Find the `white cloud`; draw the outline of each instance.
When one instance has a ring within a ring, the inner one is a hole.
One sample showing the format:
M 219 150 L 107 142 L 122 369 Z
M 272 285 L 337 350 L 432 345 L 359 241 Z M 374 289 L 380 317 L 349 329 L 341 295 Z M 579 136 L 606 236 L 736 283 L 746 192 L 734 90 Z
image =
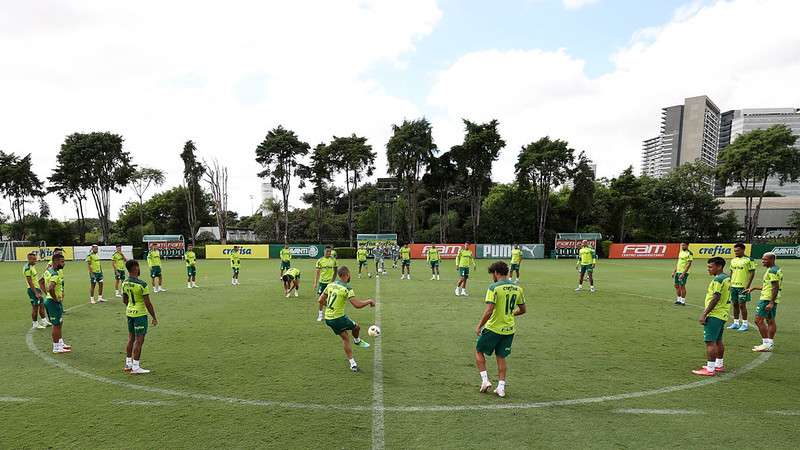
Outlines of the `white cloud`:
M 800 30 L 795 23 L 800 11 L 800 3 L 780 0 L 739 0 L 682 10 L 667 24 L 635 34 L 631 43 L 613 55 L 614 70 L 592 79 L 583 70 L 583 62 L 563 50 L 552 52 L 537 50 L 489 50 L 464 55 L 439 74 L 428 98 L 429 103 L 439 110 L 433 122 L 441 148 L 457 143 L 461 136 L 459 118 L 499 119 L 508 145 L 495 169 L 495 178 L 506 181 L 513 179 L 513 166 L 520 146 L 546 135 L 568 139 L 578 150 L 585 150 L 598 164 L 598 173 L 603 176 L 616 174 L 626 166 L 640 164 L 641 141 L 658 133 L 661 107 L 682 103 L 685 97 L 707 94 L 723 109 L 758 107 L 800 106 L 800 90 L 796 88 L 800 75 Z
M 598 2 L 600 0 L 562 0 L 562 3 L 566 9 L 573 10 L 580 9 L 588 5 Z
M 33 153 L 37 170 L 44 179 L 54 165 L 54 157 L 65 135 L 75 131 L 106 130 L 121 133 L 138 164 L 168 169 L 170 186 L 178 183 L 182 167 L 178 155 L 185 139 L 195 139 L 202 157 L 219 157 L 233 170 L 231 208 L 250 214 L 249 194 L 259 195 L 253 152 L 268 130 L 279 124 L 292 128 L 312 146 L 335 135 L 357 133 L 368 136 L 374 149 L 382 149 L 390 131 L 390 124 L 420 114 L 416 104 L 388 94 L 367 73 L 378 65 L 402 66 L 403 59 L 440 19 L 441 13 L 434 0 L 388 1 L 382 0 L 225 2 L 170 1 L 110 2 L 94 0 L 67 3 L 53 0 L 46 2 L 5 2 L 0 21 L 0 121 L 3 125 L 0 148 L 20 154 Z M 134 196 L 127 192 L 114 198 L 113 210 Z M 74 215 L 51 200 L 58 217 Z

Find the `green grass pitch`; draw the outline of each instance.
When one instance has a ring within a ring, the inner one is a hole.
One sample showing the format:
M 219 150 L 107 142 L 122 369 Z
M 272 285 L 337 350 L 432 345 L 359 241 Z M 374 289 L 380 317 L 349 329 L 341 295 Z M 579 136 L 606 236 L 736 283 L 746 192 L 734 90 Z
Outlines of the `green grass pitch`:
M 0 448 L 305 448 L 309 449 L 414 448 L 433 449 L 596 448 L 797 448 L 800 425 L 800 355 L 798 262 L 781 260 L 786 279 L 779 313 L 775 352 L 766 358 L 749 350 L 761 341 L 754 327 L 746 333 L 725 332 L 727 376 L 707 385 L 689 372 L 704 363 L 701 326 L 697 322 L 708 279 L 699 263 L 688 281 L 688 307 L 672 306 L 671 261 L 600 261 L 596 273 L 598 293 L 574 292 L 577 277 L 573 261 L 526 261 L 522 268 L 529 313 L 520 318 L 510 361 L 506 399 L 477 392 L 480 380 L 474 365 L 475 326 L 484 307 L 482 299 L 489 281 L 485 259 L 471 277 L 468 298 L 453 296 L 456 272 L 452 262 L 443 263 L 441 281 L 431 281 L 424 261 L 413 262 L 413 280 L 401 282 L 398 270 L 381 279 L 379 296 L 382 331 L 379 365 L 374 360 L 378 347 L 354 350 L 362 372 L 350 373 L 338 338 L 316 318 L 312 260 L 293 261 L 302 271 L 301 297 L 284 299 L 276 261 L 243 261 L 240 287 L 231 286 L 227 261 L 199 261 L 198 289 L 187 290 L 182 262 L 165 263 L 165 292 L 152 296 L 161 323 L 148 333 L 141 364 L 154 372 L 140 377 L 122 373 L 127 332 L 122 302 L 114 297 L 109 263 L 105 263 L 108 304 L 89 305 L 85 263 L 67 263 L 64 338 L 75 348 L 71 354 L 51 355 L 48 330 L 29 330 L 30 306 L 24 291 L 20 263 L 0 263 Z M 376 280 L 364 278 L 352 280 L 358 298 L 375 296 Z M 347 308 L 351 317 L 365 326 L 374 323 L 376 310 Z M 490 375 L 496 384 L 496 367 L 490 360 Z

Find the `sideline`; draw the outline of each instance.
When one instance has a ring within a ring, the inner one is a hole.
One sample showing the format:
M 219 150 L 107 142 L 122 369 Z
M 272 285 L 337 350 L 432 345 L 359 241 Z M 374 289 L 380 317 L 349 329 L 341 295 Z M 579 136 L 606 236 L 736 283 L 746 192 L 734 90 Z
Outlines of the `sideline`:
M 380 450 L 384 449 L 384 395 L 382 354 L 381 345 L 381 337 L 380 335 L 375 338 L 373 348 L 374 353 L 373 358 L 373 409 L 372 432 L 372 450 Z M 374 317 L 375 325 L 381 328 L 381 315 L 380 313 L 381 303 L 379 299 L 380 295 L 380 277 L 376 277 L 375 284 L 375 305 Z

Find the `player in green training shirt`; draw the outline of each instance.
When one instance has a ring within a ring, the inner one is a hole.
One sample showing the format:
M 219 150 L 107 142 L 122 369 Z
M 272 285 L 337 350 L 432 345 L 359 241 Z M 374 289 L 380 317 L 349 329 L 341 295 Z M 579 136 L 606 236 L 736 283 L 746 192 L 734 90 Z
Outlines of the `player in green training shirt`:
M 337 269 L 339 280 L 327 285 L 319 298 L 320 308 L 324 308 L 325 323 L 333 332 L 341 338 L 344 350 L 352 371 L 357 372 L 359 368 L 354 358 L 349 338 L 348 331 L 352 332 L 354 345 L 364 348 L 368 348 L 370 344 L 360 339 L 360 326 L 345 314 L 345 308 L 347 301 L 358 310 L 367 306 L 374 307 L 376 302 L 371 299 L 357 300 L 353 290 L 350 286 L 350 271 L 345 265 Z
M 48 317 L 49 322 L 52 324 L 52 333 L 53 353 L 66 353 L 71 352 L 71 346 L 65 343 L 62 336 L 63 314 L 63 271 L 65 264 L 65 259 L 63 254 L 59 253 L 54 253 L 51 260 L 51 267 L 46 270 L 43 277 L 43 287 L 45 288 L 46 298 L 44 304 Z
M 674 285 L 676 292 L 676 298 L 675 305 L 685 306 L 686 292 L 686 283 L 688 279 L 689 273 L 693 260 L 693 254 L 689 249 L 689 243 L 681 243 L 681 250 L 679 251 L 678 260 L 676 267 L 672 274 Z
M 746 245 L 742 243 L 736 243 L 734 246 L 734 257 L 730 260 L 731 275 L 731 299 L 733 307 L 733 323 L 727 328 L 743 332 L 749 329 L 747 305 L 751 298 L 748 289 L 750 288 L 755 275 L 756 265 L 752 259 L 745 255 Z
M 472 251 L 471 252 L 469 241 L 458 251 L 456 258 L 456 265 L 459 276 L 459 280 L 456 287 L 455 292 L 456 296 L 468 296 L 466 289 L 469 276 L 470 267 L 476 268 L 476 265 Z
M 763 283 L 761 287 L 753 287 L 748 290 L 748 293 L 754 290 L 760 290 L 761 294 L 759 302 L 756 309 L 756 318 L 755 322 L 758 328 L 762 338 L 762 344 L 755 346 L 752 350 L 758 352 L 769 352 L 773 350 L 774 343 L 774 339 L 776 332 L 776 320 L 778 305 L 780 301 L 783 279 L 783 273 L 780 267 L 776 266 L 776 254 L 769 252 L 763 255 L 761 261 L 762 265 L 767 269 L 763 277 Z
M 507 369 L 506 358 L 510 355 L 515 331 L 515 317 L 526 313 L 526 307 L 523 289 L 508 278 L 509 268 L 505 262 L 497 261 L 490 266 L 488 270 L 491 275 L 493 282 L 487 290 L 485 298 L 486 308 L 476 329 L 478 337 L 476 345 L 476 364 L 481 377 L 480 393 L 486 392 L 492 387 L 486 368 L 486 357 L 495 354 L 498 368 L 498 385 L 494 392 L 501 397 L 505 397 L 505 389 Z
M 691 371 L 693 374 L 703 376 L 713 376 L 720 372 L 724 372 L 723 356 L 724 356 L 723 332 L 730 313 L 730 289 L 731 281 L 729 276 L 724 273 L 725 261 L 722 257 L 712 257 L 707 262 L 708 273 L 713 277 L 707 289 L 704 304 L 704 310 L 699 319 L 700 324 L 704 327 L 703 333 L 707 356 L 707 364 L 699 369 Z
M 281 262 L 280 268 L 280 272 L 281 280 L 285 271 L 291 267 L 291 263 L 292 255 L 291 251 L 288 245 L 286 243 L 281 250 L 279 254 Z
M 154 308 L 150 300 L 148 287 L 145 281 L 140 279 L 140 269 L 138 261 L 132 259 L 125 263 L 129 273 L 129 277 L 123 284 L 123 302 L 126 306 L 126 313 L 129 335 L 126 350 L 126 357 L 123 371 L 133 374 L 145 374 L 151 371 L 140 367 L 142 349 L 148 328 L 148 312 L 152 318 L 152 325 L 157 326 L 158 322 Z
M 514 276 L 516 272 L 515 282 L 519 284 L 520 272 L 520 267 L 523 255 L 522 251 L 519 246 L 519 244 L 514 244 L 511 253 L 510 277 Z
M 315 267 L 316 269 L 313 287 L 318 295 L 321 295 L 326 289 L 327 285 L 335 281 L 337 268 L 336 260 L 331 255 L 331 247 L 327 246 L 323 257 L 317 260 Z M 323 306 L 320 304 L 317 321 L 323 321 Z
M 231 285 L 239 285 L 239 275 L 241 262 L 240 255 L 240 251 L 238 246 L 234 245 L 234 246 L 229 255 L 232 274 Z
M 285 297 L 289 298 L 293 290 L 294 292 L 294 296 L 297 297 L 299 296 L 299 292 L 300 270 L 296 268 L 288 268 L 284 273 L 282 278 L 284 286 Z
M 38 277 L 38 273 L 36 267 L 37 255 L 34 251 L 27 254 L 27 262 L 23 267 L 23 276 L 26 284 L 27 292 L 32 308 L 31 312 L 32 324 L 32 329 L 44 329 L 50 325 L 46 318 L 46 314 L 44 308 L 44 302 L 43 298 L 44 294 L 43 283 Z
M 150 275 L 153 288 L 152 292 L 155 293 L 166 291 L 163 287 L 163 282 L 161 264 L 161 255 L 156 243 L 151 243 L 147 255 L 147 262 L 150 269 Z
M 597 257 L 595 250 L 590 245 L 588 241 L 584 240 L 578 254 L 578 260 L 577 265 L 579 273 L 579 283 L 575 291 L 581 291 L 583 286 L 584 278 L 588 273 L 588 277 L 590 285 L 590 291 L 595 293 L 595 289 L 593 279 L 593 271 L 596 269 Z
M 126 277 L 125 268 L 125 263 L 127 259 L 123 253 L 121 245 L 117 245 L 114 253 L 112 256 L 112 265 L 114 270 L 115 282 L 115 297 L 122 297 L 121 293 L 120 288 L 121 283 L 125 281 Z
M 96 304 L 94 293 L 97 285 L 98 295 L 97 302 L 103 302 L 107 301 L 103 297 L 103 275 L 101 263 L 101 259 L 98 253 L 99 249 L 97 245 L 92 245 L 91 249 L 85 260 L 87 262 L 90 284 L 90 304 Z
M 361 278 L 363 267 L 367 266 L 368 250 L 363 245 L 358 248 L 356 255 L 357 256 L 358 268 L 358 278 Z
M 410 280 L 411 252 L 408 243 L 405 243 L 401 249 L 400 247 L 399 253 L 401 261 L 401 279 L 405 278 L 406 279 Z
M 196 288 L 199 286 L 196 284 L 197 264 L 197 259 L 196 254 L 193 249 L 193 245 L 188 243 L 187 249 L 184 254 L 184 259 L 186 264 L 187 276 L 187 288 Z
M 440 273 L 439 269 L 440 263 L 441 258 L 439 250 L 435 245 L 432 245 L 427 248 L 426 253 L 426 259 L 429 263 L 431 268 L 431 274 L 432 272 L 431 280 L 440 280 Z

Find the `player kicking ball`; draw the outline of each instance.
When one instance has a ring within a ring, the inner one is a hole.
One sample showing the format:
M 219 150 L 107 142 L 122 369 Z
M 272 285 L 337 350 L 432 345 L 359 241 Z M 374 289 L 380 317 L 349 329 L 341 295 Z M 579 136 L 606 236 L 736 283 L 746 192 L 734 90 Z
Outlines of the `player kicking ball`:
M 725 371 L 723 360 L 724 353 L 723 332 L 730 313 L 731 280 L 729 276 L 724 273 L 725 261 L 722 257 L 712 257 L 707 262 L 708 273 L 713 277 L 708 287 L 704 304 L 705 308 L 699 319 L 700 324 L 704 326 L 703 333 L 707 357 L 707 365 L 691 372 L 700 376 L 713 376 L 717 373 Z
M 780 299 L 783 280 L 783 272 L 775 263 L 776 259 L 776 255 L 771 252 L 763 254 L 761 262 L 763 266 L 768 268 L 763 277 L 763 283 L 761 287 L 754 287 L 747 290 L 747 294 L 757 289 L 761 291 L 760 299 L 756 309 L 756 324 L 762 337 L 762 344 L 751 348 L 756 352 L 772 352 L 774 344 L 774 339 L 776 332 L 776 319 L 778 304 Z
M 140 367 L 141 353 L 148 327 L 148 312 L 152 318 L 152 325 L 157 327 L 158 323 L 153 305 L 150 300 L 148 284 L 139 278 L 140 274 L 139 262 L 133 259 L 126 262 L 126 267 L 130 277 L 122 284 L 123 296 L 123 302 L 126 306 L 126 314 L 129 334 L 126 349 L 126 359 L 123 371 L 133 374 L 147 374 L 151 371 Z
M 509 279 L 509 267 L 504 261 L 496 261 L 488 269 L 493 282 L 488 288 L 485 298 L 486 308 L 476 329 L 477 336 L 476 351 L 476 364 L 481 377 L 480 393 L 485 393 L 492 387 L 486 368 L 486 355 L 491 356 L 493 352 L 496 357 L 498 372 L 498 385 L 494 392 L 500 397 L 505 397 L 506 378 L 507 370 L 506 358 L 510 355 L 515 329 L 515 317 L 526 313 L 526 308 L 523 289 Z
M 284 273 L 282 277 L 285 293 L 285 297 L 290 297 L 293 291 L 295 297 L 299 297 L 299 293 L 300 270 L 296 268 L 288 268 Z
M 354 358 L 348 331 L 352 332 L 353 344 L 362 348 L 369 348 L 370 344 L 360 339 L 360 326 L 345 314 L 345 308 L 347 301 L 358 310 L 367 306 L 374 307 L 376 302 L 372 299 L 358 300 L 349 284 L 351 276 L 349 270 L 345 265 L 337 269 L 338 280 L 328 285 L 319 298 L 320 308 L 324 308 L 325 323 L 337 335 L 342 339 L 343 348 L 351 369 L 354 373 L 358 371 L 358 367 Z

